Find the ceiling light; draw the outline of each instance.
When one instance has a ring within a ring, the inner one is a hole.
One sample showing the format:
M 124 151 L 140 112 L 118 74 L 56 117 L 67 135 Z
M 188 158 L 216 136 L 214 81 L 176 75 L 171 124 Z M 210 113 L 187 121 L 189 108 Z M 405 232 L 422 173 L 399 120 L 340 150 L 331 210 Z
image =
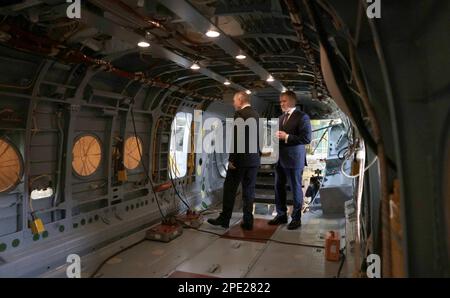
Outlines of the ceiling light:
M 236 56 L 236 59 L 241 60 L 243 60 L 247 58 L 245 55 L 241 54 L 240 54 Z
M 192 66 L 190 68 L 193 70 L 199 70 L 200 68 L 200 66 L 196 63 L 192 64 Z
M 272 77 L 274 76 L 269 76 L 266 81 L 269 82 L 273 82 L 276 80 Z
M 232 84 L 231 83 L 230 81 L 226 81 L 225 80 L 224 85 L 228 86 Z
M 247 93 L 245 94 L 251 95 L 253 93 L 249 90 L 244 91 Z
M 218 31 L 214 30 L 209 30 L 206 34 L 206 36 L 212 38 L 216 38 L 220 36 L 220 33 Z
M 138 46 L 142 48 L 146 48 L 150 47 L 150 43 L 145 41 L 142 41 L 138 43 Z

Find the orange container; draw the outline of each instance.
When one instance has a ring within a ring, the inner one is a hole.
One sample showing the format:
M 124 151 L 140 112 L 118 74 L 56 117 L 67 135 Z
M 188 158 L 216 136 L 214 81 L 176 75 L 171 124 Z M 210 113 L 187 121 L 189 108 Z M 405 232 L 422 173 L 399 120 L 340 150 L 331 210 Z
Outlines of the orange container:
M 327 233 L 327 236 L 325 242 L 325 256 L 327 261 L 339 261 L 340 257 L 340 240 L 339 233 L 337 232 L 331 231 Z

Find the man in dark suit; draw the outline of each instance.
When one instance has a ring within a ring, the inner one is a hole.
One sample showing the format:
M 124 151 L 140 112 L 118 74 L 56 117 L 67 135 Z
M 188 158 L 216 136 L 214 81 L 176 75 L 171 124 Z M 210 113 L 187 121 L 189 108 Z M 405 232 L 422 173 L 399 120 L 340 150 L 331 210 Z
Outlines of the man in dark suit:
M 311 143 L 311 125 L 309 116 L 295 107 L 297 100 L 295 92 L 287 91 L 280 96 L 280 103 L 283 114 L 279 119 L 280 130 L 275 134 L 279 140 L 279 159 L 276 166 L 275 189 L 275 196 L 277 215 L 274 219 L 269 222 L 270 225 L 278 225 L 287 223 L 288 219 L 287 215 L 286 192 L 286 182 L 289 183 L 293 195 L 294 207 L 291 215 L 292 219 L 291 223 L 288 225 L 288 229 L 293 230 L 301 227 L 301 214 L 303 202 L 302 181 L 302 176 L 304 168 L 306 164 L 306 152 L 305 145 Z
M 237 92 L 233 99 L 233 105 L 236 111 L 234 116 L 235 122 L 233 138 L 233 151 L 230 155 L 228 169 L 223 190 L 223 205 L 222 212 L 217 219 L 209 219 L 208 223 L 228 229 L 234 206 L 236 194 L 239 186 L 242 182 L 243 214 L 243 220 L 240 226 L 246 230 L 253 230 L 253 202 L 255 195 L 256 176 L 260 165 L 259 134 L 259 114 L 250 106 L 250 96 L 244 92 Z M 244 122 L 249 125 L 243 126 Z M 245 141 L 245 144 L 238 143 Z M 238 135 L 242 133 L 242 138 Z

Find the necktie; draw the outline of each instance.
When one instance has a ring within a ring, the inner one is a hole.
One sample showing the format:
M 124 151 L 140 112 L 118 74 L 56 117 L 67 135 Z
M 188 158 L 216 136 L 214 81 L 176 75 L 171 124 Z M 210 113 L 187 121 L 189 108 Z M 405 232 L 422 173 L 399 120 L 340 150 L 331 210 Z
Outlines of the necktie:
M 285 126 L 289 118 L 289 114 L 290 116 L 289 112 L 286 112 L 284 116 L 283 123 L 283 128 Z

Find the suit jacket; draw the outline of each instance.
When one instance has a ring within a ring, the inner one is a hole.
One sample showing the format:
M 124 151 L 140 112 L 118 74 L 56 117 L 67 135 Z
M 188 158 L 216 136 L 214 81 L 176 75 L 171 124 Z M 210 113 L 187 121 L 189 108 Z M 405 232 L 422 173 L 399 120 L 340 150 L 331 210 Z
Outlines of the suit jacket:
M 311 135 L 312 135 L 310 118 L 307 114 L 297 109 L 292 114 L 288 120 L 283 127 L 285 115 L 284 113 L 279 119 L 280 130 L 285 132 L 289 135 L 287 144 L 284 140 L 280 140 L 279 145 L 279 159 L 278 164 L 284 168 L 295 169 L 302 169 L 307 165 L 306 160 L 306 152 L 305 145 L 311 143 Z
M 261 160 L 261 153 L 259 149 L 259 114 L 250 106 L 235 112 L 234 117 L 235 120 L 239 118 L 243 119 L 245 121 L 248 119 L 252 118 L 256 120 L 257 127 L 257 131 L 256 135 L 251 135 L 250 129 L 247 125 L 245 128 L 245 149 L 244 153 L 238 153 L 238 129 L 235 125 L 233 132 L 233 137 L 234 151 L 230 154 L 229 158 L 229 162 L 232 162 L 235 167 L 259 167 Z M 255 152 L 254 148 L 250 148 L 250 142 L 251 138 L 253 143 L 256 142 L 256 153 L 250 153 L 251 151 Z

